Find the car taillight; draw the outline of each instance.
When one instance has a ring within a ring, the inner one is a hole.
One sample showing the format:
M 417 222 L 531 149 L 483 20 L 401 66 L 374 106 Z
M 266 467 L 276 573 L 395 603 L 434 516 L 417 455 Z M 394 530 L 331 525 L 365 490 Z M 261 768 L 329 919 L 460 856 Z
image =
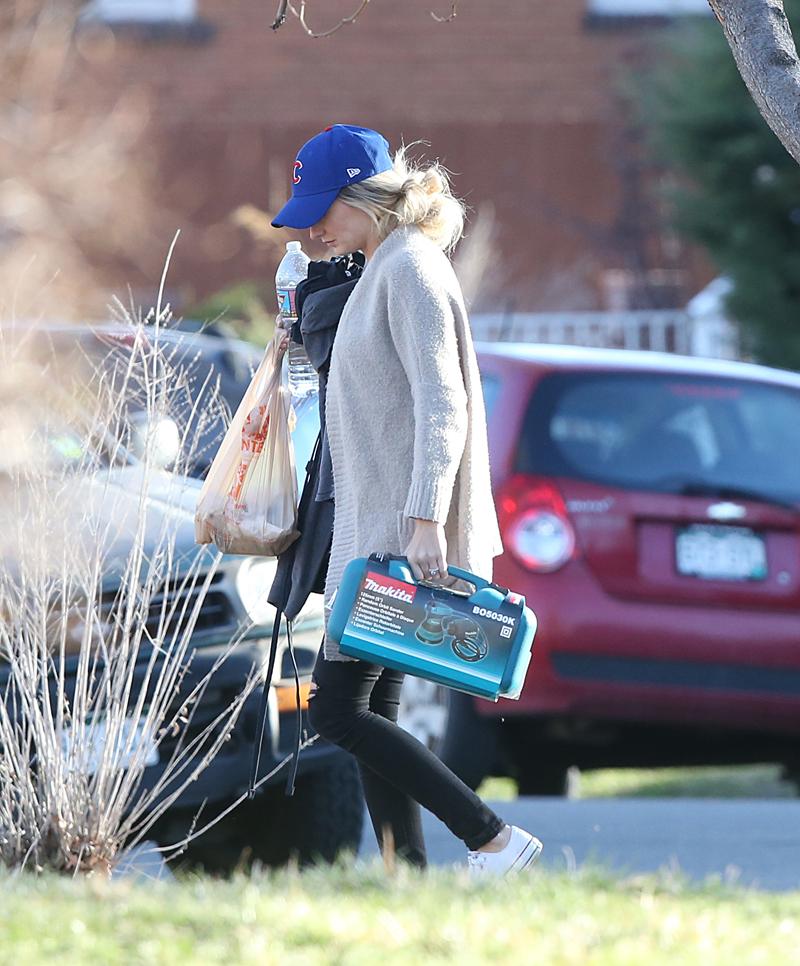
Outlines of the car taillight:
M 499 521 L 506 549 L 527 568 L 538 573 L 550 573 L 562 567 L 575 553 L 575 533 L 560 492 L 552 482 L 525 475 L 517 475 L 509 480 L 500 493 L 497 503 Z

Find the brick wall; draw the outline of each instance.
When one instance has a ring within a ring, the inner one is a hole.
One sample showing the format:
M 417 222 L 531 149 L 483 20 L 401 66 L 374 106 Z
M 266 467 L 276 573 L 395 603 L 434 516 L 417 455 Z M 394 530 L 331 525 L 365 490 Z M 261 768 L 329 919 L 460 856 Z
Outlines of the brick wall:
M 360 123 L 380 129 L 394 143 L 422 139 L 454 173 L 455 187 L 475 211 L 492 205 L 496 223 L 497 284 L 485 290 L 519 309 L 592 308 L 601 305 L 599 281 L 603 269 L 637 265 L 685 269 L 687 297 L 709 277 L 708 267 L 693 253 L 664 254 L 655 209 L 642 193 L 641 176 L 614 87 L 619 68 L 642 62 L 652 28 L 607 30 L 586 28 L 584 0 L 498 0 L 491 4 L 461 0 L 457 19 L 449 24 L 435 24 L 429 10 L 447 11 L 447 0 L 373 0 L 359 21 L 326 40 L 307 39 L 293 17 L 275 34 L 268 26 L 274 12 L 272 0 L 198 0 L 199 14 L 209 30 L 206 39 L 161 38 L 123 29 L 78 34 L 80 57 L 68 98 L 92 111 L 106 110 L 123 91 L 141 90 L 151 105 L 150 141 L 159 161 L 158 203 L 164 218 L 164 251 L 171 237 L 170 222 L 183 230 L 171 271 L 171 282 L 187 301 L 244 278 L 271 276 L 275 252 L 254 246 L 247 235 L 230 223 L 230 213 L 243 203 L 274 210 L 289 190 L 289 171 L 298 145 L 332 122 Z M 353 8 L 355 0 L 319 0 L 310 5 L 315 25 L 322 27 Z M 146 286 L 153 279 L 131 278 L 135 286 Z

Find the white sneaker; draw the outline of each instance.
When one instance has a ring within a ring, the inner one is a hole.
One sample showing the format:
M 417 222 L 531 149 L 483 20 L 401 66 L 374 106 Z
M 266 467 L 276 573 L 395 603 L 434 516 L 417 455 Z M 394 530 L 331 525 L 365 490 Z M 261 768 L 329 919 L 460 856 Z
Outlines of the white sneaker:
M 476 851 L 468 851 L 467 860 L 470 877 L 474 878 L 489 877 L 500 877 L 510 874 L 514 874 L 532 865 L 538 860 L 543 848 L 541 841 L 523 829 L 512 825 L 510 839 L 506 846 L 498 852 Z

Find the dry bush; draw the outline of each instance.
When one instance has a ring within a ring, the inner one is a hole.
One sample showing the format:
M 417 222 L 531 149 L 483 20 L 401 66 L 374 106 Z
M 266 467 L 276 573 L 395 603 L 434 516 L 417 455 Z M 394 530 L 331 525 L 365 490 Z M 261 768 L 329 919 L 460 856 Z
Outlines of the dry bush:
M 214 670 L 188 686 L 195 622 L 222 555 L 186 540 L 186 525 L 192 530 L 196 490 L 181 472 L 193 459 L 193 441 L 221 404 L 215 385 L 194 385 L 190 368 L 177 368 L 158 335 L 169 311 L 156 313 L 154 326 L 124 319 L 121 349 L 102 366 L 68 365 L 56 355 L 46 366 L 34 350 L 42 335 L 24 326 L 0 325 L 0 772 L 0 861 L 8 867 L 109 872 L 122 845 L 141 841 L 152 824 L 210 762 L 230 732 L 255 681 L 243 681 L 240 695 L 212 722 L 188 736 L 189 724 Z M 149 758 L 167 734 L 177 740 L 164 773 L 155 788 L 144 790 L 141 780 Z M 171 416 L 180 438 L 180 454 L 172 474 L 160 469 L 161 430 Z M 133 403 L 147 418 L 135 428 L 129 419 Z M 215 668 L 236 648 L 236 636 L 221 653 Z M 136 445 L 143 450 L 141 460 L 131 460 L 128 451 Z

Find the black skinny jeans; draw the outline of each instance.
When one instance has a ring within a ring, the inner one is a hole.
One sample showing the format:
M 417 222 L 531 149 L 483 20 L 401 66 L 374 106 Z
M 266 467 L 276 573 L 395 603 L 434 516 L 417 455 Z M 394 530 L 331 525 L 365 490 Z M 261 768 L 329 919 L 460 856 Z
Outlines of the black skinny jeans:
M 320 649 L 312 676 L 313 684 L 308 706 L 308 718 L 311 725 L 322 737 L 352 753 L 358 762 L 367 805 L 378 844 L 383 852 L 384 827 L 390 828 L 397 857 L 424 869 L 427 862 L 421 820 L 420 804 L 437 816 L 470 849 L 478 849 L 497 835 L 506 824 L 423 744 L 396 724 L 404 673 L 362 661 L 326 661 Z

